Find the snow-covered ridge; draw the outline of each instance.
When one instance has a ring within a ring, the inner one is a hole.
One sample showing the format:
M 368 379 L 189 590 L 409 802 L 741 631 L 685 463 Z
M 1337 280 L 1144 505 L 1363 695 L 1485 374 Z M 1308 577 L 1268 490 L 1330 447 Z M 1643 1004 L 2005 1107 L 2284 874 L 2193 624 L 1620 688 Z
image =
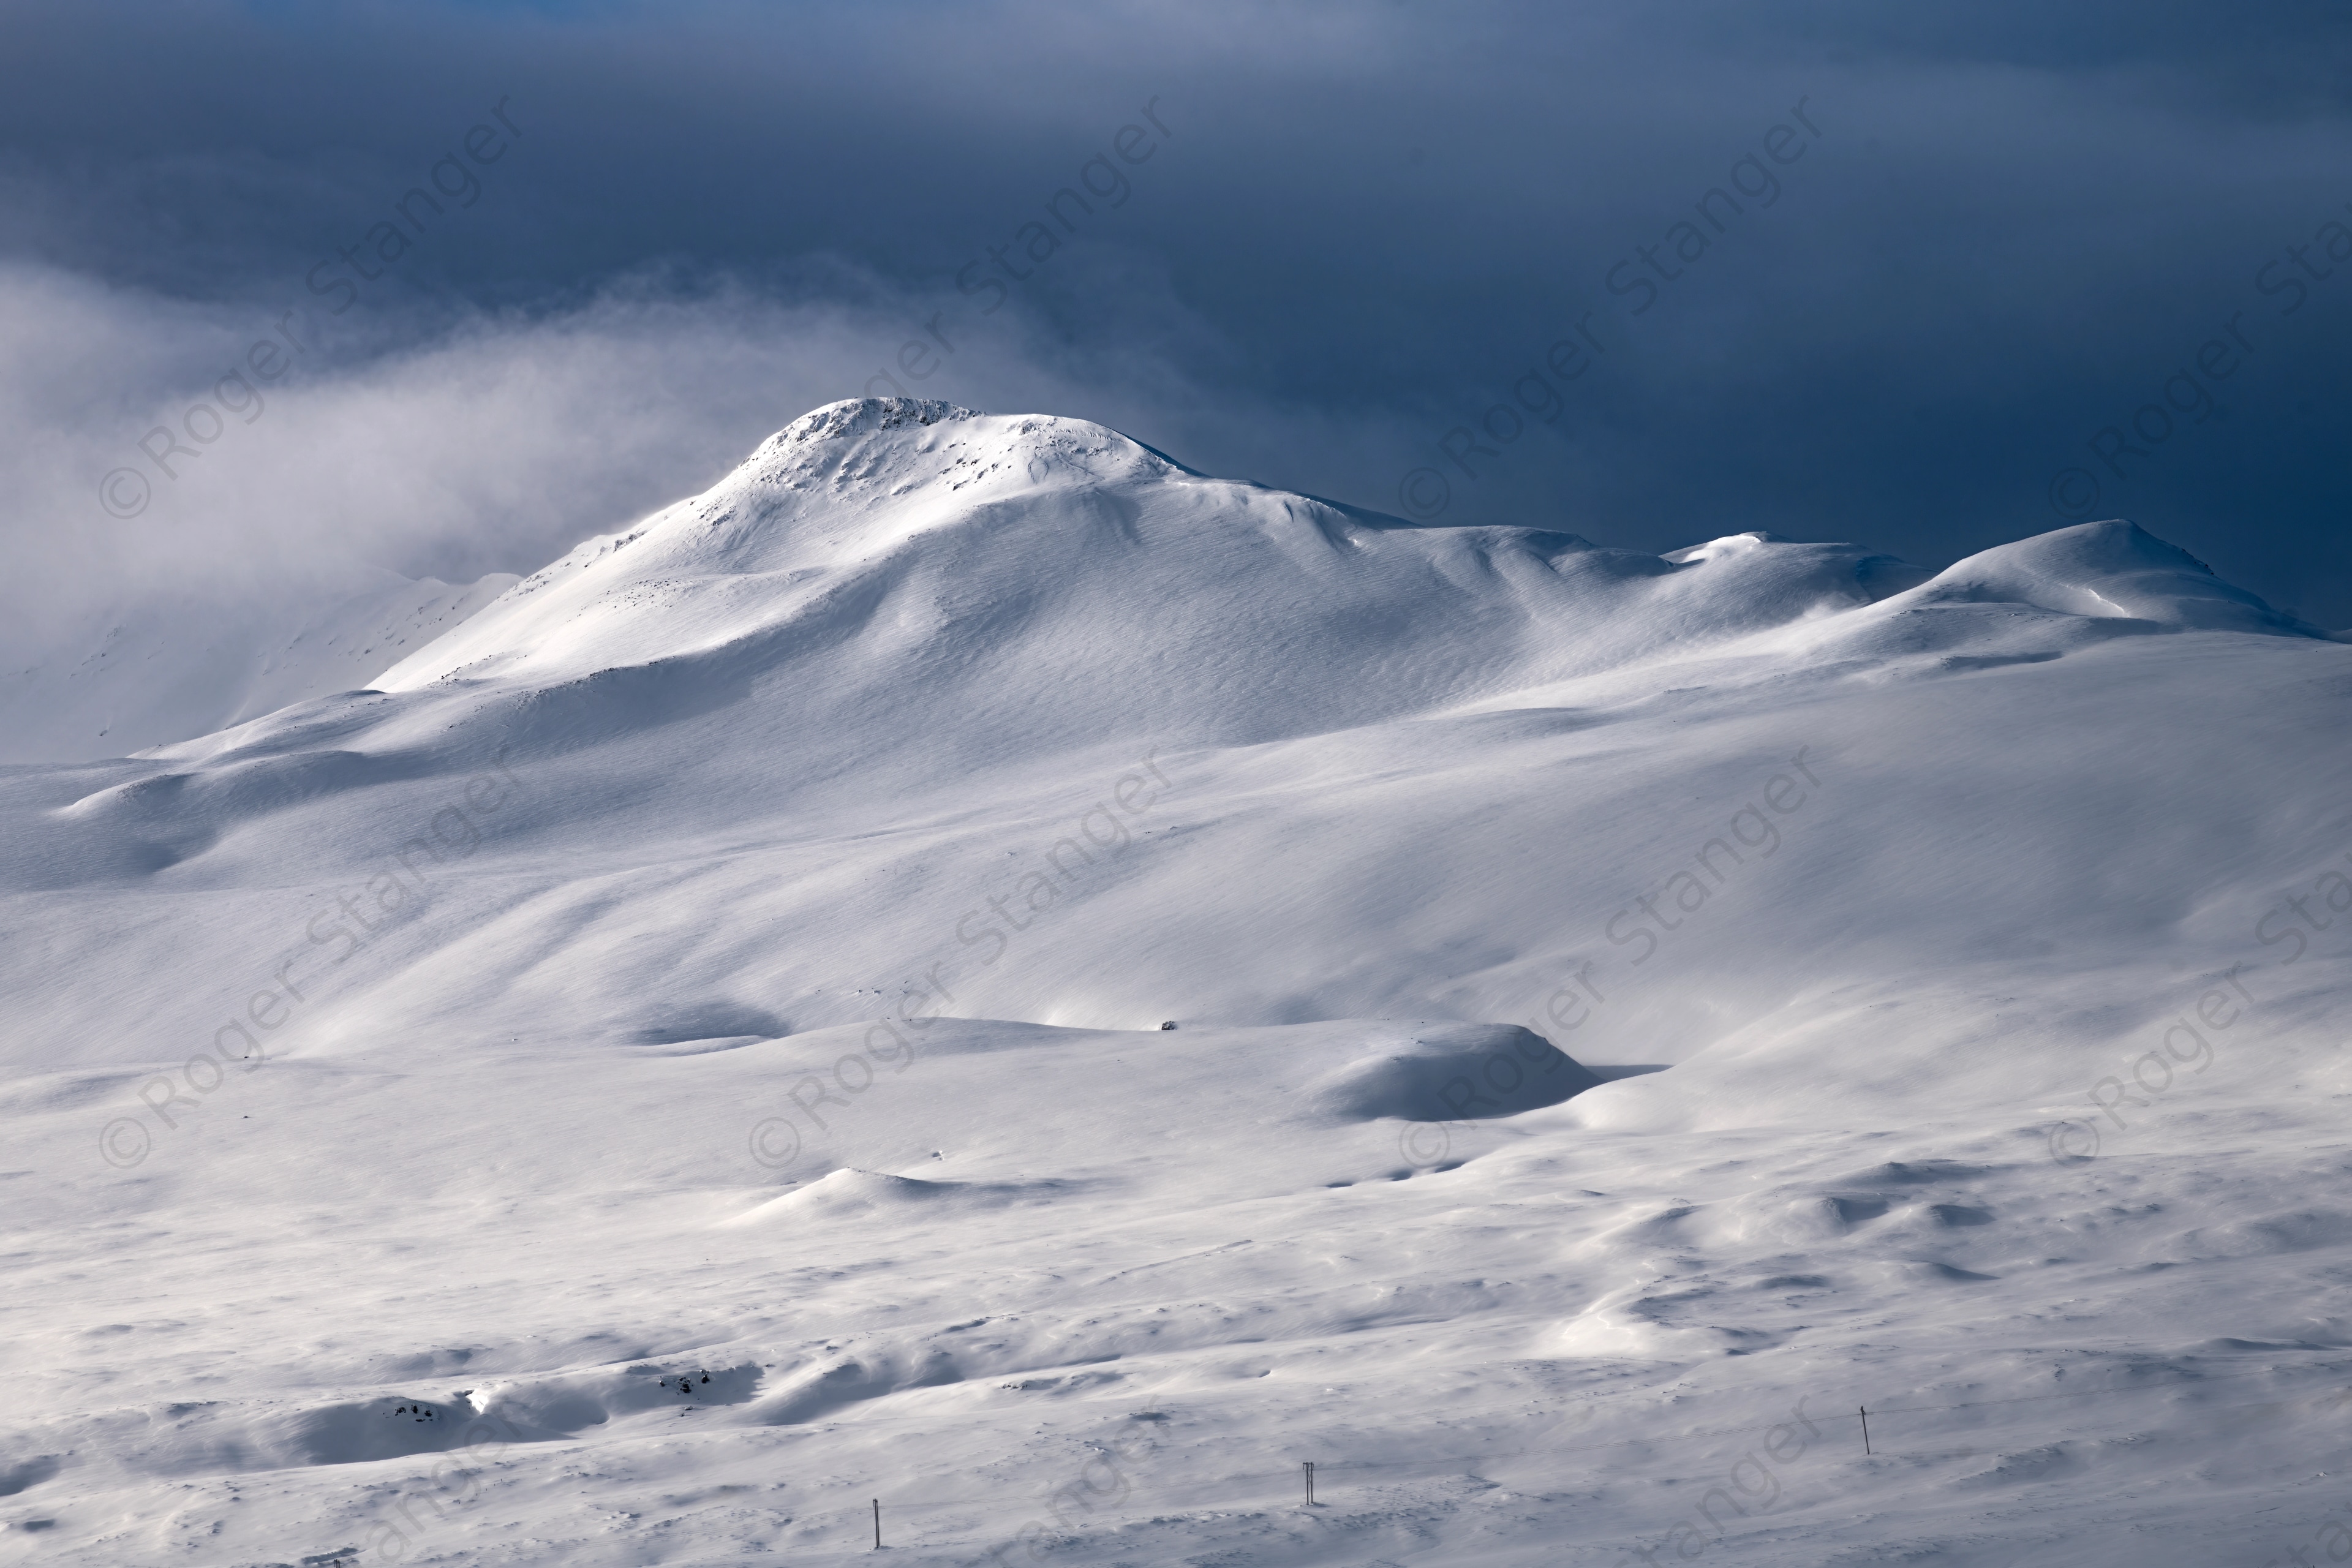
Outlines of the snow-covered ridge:
M 873 398 L 827 405 L 788 426 L 719 484 L 618 534 L 593 540 L 519 585 L 490 611 L 384 673 L 383 689 L 574 681 L 617 665 L 724 664 L 734 679 L 799 666 L 836 697 L 973 709 L 972 679 L 1000 693 L 1056 687 L 1071 730 L 1140 732 L 1132 697 L 1149 680 L 1154 724 L 1179 716 L 1257 735 L 1479 700 L 1549 682 L 1716 651 L 1799 623 L 1867 645 L 1819 651 L 1823 660 L 1925 651 L 1920 627 L 1895 633 L 1836 617 L 1916 589 L 1890 616 L 1913 607 L 2011 599 L 2046 617 L 2111 614 L 2097 584 L 2112 586 L 2149 630 L 2212 624 L 2215 605 L 2234 605 L 2239 624 L 2306 634 L 2239 592 L 2160 566 L 2128 523 L 2094 524 L 1984 553 L 1937 577 L 1866 548 L 1741 534 L 1661 557 L 1607 548 L 1543 528 L 1426 528 L 1307 498 L 1197 475 L 1102 426 L 1044 416 L 989 416 L 944 404 Z M 1038 717 L 985 713 L 971 718 L 1034 729 Z
M 873 398 L 832 405 L 794 421 L 717 485 L 619 534 L 593 540 L 515 588 L 494 608 L 383 674 L 383 689 L 489 691 L 576 682 L 618 666 L 646 670 L 646 679 L 756 684 L 793 670 L 803 728 L 845 729 L 879 706 L 932 731 L 974 730 L 1028 747 L 1181 728 L 1257 738 L 1496 701 L 1567 680 L 1706 661 L 1717 681 L 1728 657 L 1780 679 L 1792 658 L 1820 669 L 1938 659 L 2037 658 L 2120 633 L 2216 627 L 2315 636 L 2126 522 L 2092 523 L 1982 553 L 1936 575 L 1859 545 L 1798 543 L 1751 531 L 1657 557 L 1534 527 L 1432 528 L 1188 470 L 1118 433 L 1080 420 L 984 415 L 942 404 Z M 1633 689 L 1660 689 L 1686 678 L 1628 676 Z

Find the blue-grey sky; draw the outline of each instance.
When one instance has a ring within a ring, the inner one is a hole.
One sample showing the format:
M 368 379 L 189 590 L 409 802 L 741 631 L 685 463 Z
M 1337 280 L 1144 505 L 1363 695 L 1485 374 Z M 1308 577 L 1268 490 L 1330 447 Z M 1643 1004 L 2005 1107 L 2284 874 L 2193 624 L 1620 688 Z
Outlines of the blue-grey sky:
M 709 481 L 805 407 L 868 389 L 1101 419 L 1201 468 L 1448 522 L 1526 522 L 1661 551 L 1741 529 L 1871 542 L 1931 564 L 2083 518 L 2127 515 L 2297 615 L 2352 626 L 2346 418 L 2352 402 L 2352 11 L 2312 3 L 2193 6 L 2119 0 L 1398 5 L 1372 4 L 317 5 L 0 5 L 0 406 L 9 417 L 5 542 L 45 595 L 70 600 L 79 584 L 350 551 L 412 574 L 521 570 Z

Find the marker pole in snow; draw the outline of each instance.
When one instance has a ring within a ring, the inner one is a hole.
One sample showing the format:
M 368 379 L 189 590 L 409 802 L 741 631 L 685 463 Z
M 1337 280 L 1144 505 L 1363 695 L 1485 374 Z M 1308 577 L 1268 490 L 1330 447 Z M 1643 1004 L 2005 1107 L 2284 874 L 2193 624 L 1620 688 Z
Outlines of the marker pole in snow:
M 1312 1507 L 1315 1503 L 1314 1488 L 1315 1463 L 1311 1461 L 1305 1461 L 1302 1465 L 1305 1489 L 1305 1498 L 1307 1506 Z
M 1858 1407 L 1861 1418 L 1862 1430 L 1865 1445 L 1865 1454 L 1867 1458 L 1871 1453 L 1871 1447 L 1867 1426 L 1867 1415 L 1866 1407 Z
M 872 1502 L 874 1525 L 875 1549 L 879 1550 L 882 1544 L 879 1517 L 879 1503 L 877 1498 Z

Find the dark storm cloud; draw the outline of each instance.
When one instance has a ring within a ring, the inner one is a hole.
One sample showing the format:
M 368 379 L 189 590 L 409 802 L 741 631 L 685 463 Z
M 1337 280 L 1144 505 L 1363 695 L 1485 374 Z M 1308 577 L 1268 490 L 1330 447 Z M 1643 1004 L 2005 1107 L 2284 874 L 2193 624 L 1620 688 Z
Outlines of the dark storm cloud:
M 10 260 L 5 398 L 23 436 L 11 528 L 71 573 L 316 531 L 320 519 L 404 571 L 530 570 L 573 540 L 704 482 L 793 415 L 888 372 L 919 395 L 1104 419 L 1202 468 L 1398 510 L 1400 476 L 1423 467 L 1452 477 L 1445 522 L 1524 521 L 1657 549 L 1746 528 L 1864 541 L 1933 563 L 2066 522 L 2053 477 L 2092 475 L 2096 515 L 2128 514 L 2290 609 L 2336 626 L 2352 623 L 2344 443 L 2352 264 L 2330 256 L 2326 224 L 2352 223 L 2345 22 L 2336 8 L 2035 5 L 1369 7 L 1286 4 L 1223 6 L 89 6 L 0 12 L 0 248 Z M 131 524 L 103 516 L 95 485 L 158 422 L 174 422 L 294 306 L 313 335 L 236 454 L 223 440 Z M 318 293 L 404 198 L 469 174 L 374 280 Z M 502 102 L 519 134 L 494 165 L 467 163 L 467 137 Z M 1801 105 L 1813 131 L 1788 163 L 1767 147 Z M 2200 372 L 2198 355 L 2235 323 L 2231 374 Z M 1580 331 L 1598 345 L 1574 377 L 1550 357 Z

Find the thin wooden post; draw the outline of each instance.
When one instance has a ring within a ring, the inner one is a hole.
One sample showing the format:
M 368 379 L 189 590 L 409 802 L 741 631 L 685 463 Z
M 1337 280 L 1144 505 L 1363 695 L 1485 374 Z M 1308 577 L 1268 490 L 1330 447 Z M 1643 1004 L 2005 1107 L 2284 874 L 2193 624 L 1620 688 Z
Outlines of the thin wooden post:
M 879 1514 L 879 1506 L 878 1498 L 873 1500 L 873 1510 L 875 1549 L 879 1550 L 882 1544 Z
M 1867 1425 L 1867 1414 L 1866 1407 L 1858 1407 L 1860 1412 L 1863 1434 L 1865 1444 L 1865 1455 L 1868 1456 L 1872 1453 Z
M 1315 1462 L 1306 1460 L 1302 1465 L 1305 1489 L 1306 1506 L 1311 1507 L 1315 1505 L 1314 1482 Z

